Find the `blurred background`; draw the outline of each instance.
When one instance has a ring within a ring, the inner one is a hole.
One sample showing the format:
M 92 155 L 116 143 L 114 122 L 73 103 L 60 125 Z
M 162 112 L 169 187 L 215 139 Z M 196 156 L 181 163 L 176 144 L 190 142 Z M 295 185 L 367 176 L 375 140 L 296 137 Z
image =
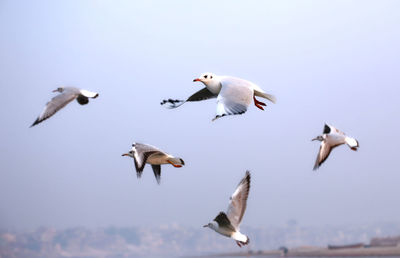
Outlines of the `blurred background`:
M 400 141 L 395 132 L 400 126 L 399 115 L 400 21 L 398 1 L 178 1 L 18 1 L 2 0 L 0 4 L 0 152 L 0 228 L 8 230 L 34 230 L 42 226 L 62 229 L 79 226 L 91 228 L 106 227 L 142 227 L 174 224 L 190 228 L 199 228 L 227 207 L 229 197 L 247 168 L 252 174 L 252 186 L 242 226 L 257 228 L 285 225 L 293 220 L 302 225 L 315 226 L 388 222 L 400 223 L 398 149 Z M 277 104 L 269 104 L 264 112 L 251 105 L 245 115 L 228 117 L 211 122 L 216 110 L 215 100 L 186 104 L 175 110 L 166 109 L 159 103 L 166 98 L 184 99 L 204 86 L 191 80 L 208 71 L 221 75 L 230 75 L 250 80 L 277 97 Z M 179 169 L 163 165 L 161 185 L 157 185 L 150 166 L 146 167 L 141 179 L 137 180 L 132 159 L 121 157 L 135 141 L 154 145 L 185 160 L 186 166 Z M 51 91 L 60 86 L 73 86 L 99 92 L 100 96 L 84 107 L 74 101 L 49 119 L 32 128 L 28 128 L 54 95 Z M 318 171 L 311 171 L 320 145 L 310 139 L 322 133 L 324 122 L 330 123 L 359 141 L 359 152 L 353 152 L 346 145 L 335 149 Z

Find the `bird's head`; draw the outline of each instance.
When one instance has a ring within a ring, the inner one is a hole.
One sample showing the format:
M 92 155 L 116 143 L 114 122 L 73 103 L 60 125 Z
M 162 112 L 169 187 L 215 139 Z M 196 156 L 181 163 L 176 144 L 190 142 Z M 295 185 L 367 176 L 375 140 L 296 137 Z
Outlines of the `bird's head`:
M 64 87 L 58 87 L 58 88 L 52 91 L 53 92 L 58 92 L 62 93 L 64 91 Z
M 212 229 L 216 230 L 214 229 L 218 228 L 218 226 L 216 222 L 211 222 L 203 226 L 204 227 L 206 228 L 207 227 L 211 229 Z
M 312 139 L 312 141 L 318 140 L 319 141 L 323 141 L 323 139 L 324 141 L 323 136 L 320 135 Z
M 202 82 L 205 86 L 213 88 L 218 86 L 220 82 L 219 83 L 218 76 L 212 73 L 208 72 L 205 73 L 201 74 L 199 77 L 194 79 L 193 82 Z
M 134 156 L 134 151 L 132 150 L 127 153 L 122 154 L 122 156 L 128 156 L 133 158 Z

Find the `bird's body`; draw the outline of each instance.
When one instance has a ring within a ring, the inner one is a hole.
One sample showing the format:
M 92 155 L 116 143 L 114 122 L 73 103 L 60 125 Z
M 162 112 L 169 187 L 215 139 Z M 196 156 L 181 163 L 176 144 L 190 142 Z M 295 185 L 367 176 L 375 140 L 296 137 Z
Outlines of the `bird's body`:
M 249 243 L 249 238 L 245 235 L 240 232 L 240 224 L 244 214 L 247 204 L 247 200 L 250 188 L 250 174 L 247 170 L 245 177 L 242 179 L 234 193 L 231 196 L 227 212 L 220 212 L 214 220 L 203 227 L 208 227 L 220 234 L 225 236 L 234 239 L 238 245 L 240 247 Z
M 319 168 L 323 162 L 327 159 L 332 149 L 343 144 L 347 144 L 352 150 L 357 151 L 359 144 L 357 140 L 353 138 L 348 136 L 344 133 L 331 125 L 325 124 L 323 134 L 311 140 L 316 140 L 321 141 L 320 148 L 315 164 L 313 169 L 315 170 Z
M 84 105 L 88 103 L 90 98 L 94 98 L 98 97 L 98 93 L 88 91 L 83 89 L 79 89 L 74 87 L 60 87 L 52 92 L 60 92 L 60 94 L 52 98 L 46 105 L 42 112 L 34 122 L 31 126 L 32 127 L 36 125 L 49 118 L 72 101 L 76 99 L 79 104 Z
M 134 143 L 131 150 L 127 153 L 121 155 L 124 156 L 128 156 L 134 159 L 135 166 L 138 178 L 140 178 L 144 168 L 145 164 L 147 163 L 151 165 L 156 179 L 158 183 L 160 183 L 161 177 L 161 166 L 159 165 L 166 164 L 170 164 L 176 167 L 180 167 L 186 163 L 180 158 L 175 157 L 151 145 L 138 143 Z
M 257 100 L 255 96 L 265 98 L 274 103 L 276 100 L 274 96 L 268 94 L 257 85 L 247 80 L 229 76 L 220 76 L 210 73 L 204 73 L 198 78 L 194 79 L 194 81 L 198 81 L 203 83 L 205 87 L 191 96 L 186 101 L 168 99 L 160 103 L 163 105 L 168 103 L 167 107 L 171 108 L 175 108 L 189 101 L 199 101 L 213 98 L 217 98 L 217 111 L 214 120 L 227 115 L 233 115 L 242 114 L 246 112 L 249 105 L 254 101 L 254 103 L 259 109 L 264 110 L 262 106 L 266 106 L 266 104 Z

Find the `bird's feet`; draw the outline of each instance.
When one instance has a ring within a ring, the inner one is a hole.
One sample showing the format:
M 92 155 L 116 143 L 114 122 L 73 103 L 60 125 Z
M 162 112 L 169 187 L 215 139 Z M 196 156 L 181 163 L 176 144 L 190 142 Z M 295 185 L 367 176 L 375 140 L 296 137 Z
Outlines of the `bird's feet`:
M 174 166 L 174 167 L 179 168 L 183 166 L 181 165 L 172 163 L 172 162 L 168 160 L 167 162 Z
M 242 246 L 240 241 L 236 241 L 237 245 L 241 248 Z
M 255 106 L 262 110 L 263 110 L 265 109 L 261 106 L 266 106 L 266 104 L 257 100 L 254 95 L 253 98 Z

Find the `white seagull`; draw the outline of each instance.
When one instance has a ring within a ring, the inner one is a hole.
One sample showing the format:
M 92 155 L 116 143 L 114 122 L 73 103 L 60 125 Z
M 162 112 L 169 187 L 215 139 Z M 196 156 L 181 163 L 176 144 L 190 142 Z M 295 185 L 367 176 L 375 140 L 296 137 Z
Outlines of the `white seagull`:
M 314 170 L 318 169 L 321 165 L 328 157 L 332 149 L 338 146 L 346 143 L 353 151 L 357 151 L 359 144 L 357 140 L 351 137 L 346 136 L 343 132 L 332 126 L 325 123 L 323 134 L 316 137 L 312 141 L 316 140 L 321 141 L 319 152 L 313 169 Z
M 158 184 L 160 184 L 161 176 L 161 164 L 170 164 L 175 167 L 179 168 L 185 165 L 183 159 L 173 156 L 153 146 L 145 144 L 137 143 L 133 143 L 131 150 L 127 153 L 121 155 L 124 156 L 128 156 L 134 159 L 135 166 L 138 178 L 140 178 L 146 163 L 151 164 L 154 174 Z
M 242 114 L 246 112 L 249 105 L 254 101 L 255 106 L 262 110 L 265 109 L 261 106 L 266 106 L 266 104 L 257 100 L 255 96 L 261 97 L 267 99 L 275 104 L 276 100 L 273 95 L 268 94 L 257 85 L 249 81 L 242 79 L 229 76 L 220 76 L 210 73 L 202 73 L 200 77 L 193 80 L 195 82 L 202 82 L 206 87 L 195 93 L 186 100 L 176 100 L 170 99 L 161 101 L 161 105 L 167 104 L 167 108 L 175 108 L 180 106 L 186 102 L 195 101 L 199 101 L 213 98 L 217 98 L 217 111 L 214 120 L 227 115 L 233 115 Z
M 242 245 L 247 245 L 249 242 L 249 237 L 241 233 L 239 227 L 243 216 L 245 211 L 250 188 L 250 174 L 247 170 L 245 176 L 241 181 L 235 191 L 230 198 L 230 200 L 228 208 L 227 213 L 221 212 L 218 215 L 214 220 L 203 227 L 208 227 L 212 229 L 218 233 L 227 237 L 234 239 L 239 247 L 242 247 Z
M 69 103 L 75 99 L 76 99 L 79 104 L 84 105 L 88 103 L 90 98 L 94 98 L 98 97 L 98 93 L 88 91 L 83 89 L 79 89 L 74 87 L 60 87 L 52 92 L 59 92 L 60 94 L 52 98 L 46 105 L 42 112 L 34 122 L 31 126 L 32 127 L 36 125 L 49 118 Z

